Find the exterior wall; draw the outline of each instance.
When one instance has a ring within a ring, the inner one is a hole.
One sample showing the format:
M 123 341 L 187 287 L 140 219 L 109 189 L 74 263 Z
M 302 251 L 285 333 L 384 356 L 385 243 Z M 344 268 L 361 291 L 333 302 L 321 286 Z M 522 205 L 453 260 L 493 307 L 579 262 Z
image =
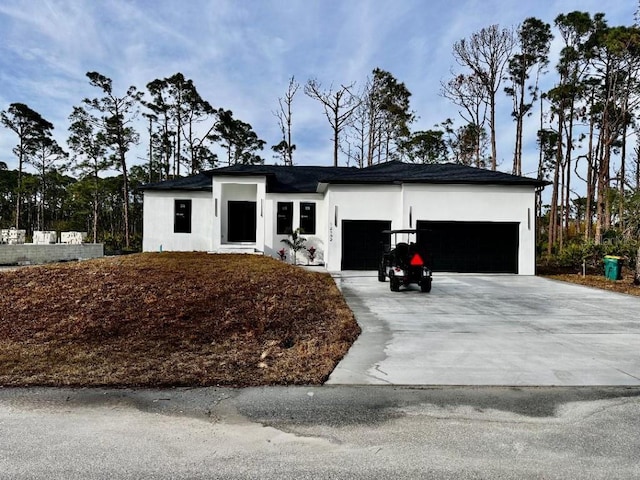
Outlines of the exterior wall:
M 0 265 L 31 264 L 38 264 L 64 261 L 81 260 L 93 258 L 98 258 L 104 255 L 103 244 L 79 244 L 75 245 L 59 244 L 42 245 L 34 244 L 21 244 L 17 245 L 0 245 Z
M 207 251 L 211 249 L 212 237 L 212 226 L 211 222 L 212 208 L 211 192 L 201 191 L 158 191 L 146 190 L 144 194 L 143 237 L 143 251 Z M 174 203 L 176 199 L 192 200 L 191 227 L 191 233 L 174 233 Z
M 329 271 L 337 271 L 341 270 L 342 250 L 342 220 L 387 220 L 392 222 L 392 229 L 402 228 L 402 185 L 329 185 L 325 200 L 326 206 L 327 228 L 326 233 L 328 244 L 325 255 L 325 265 Z
M 327 241 L 327 216 L 323 194 L 267 194 L 265 206 L 265 236 L 264 253 L 275 258 L 279 258 L 278 251 L 285 246 L 281 241 L 289 236 L 285 234 L 277 234 L 277 202 L 293 202 L 293 223 L 292 228 L 295 230 L 300 227 L 300 202 L 312 202 L 316 204 L 316 234 L 301 235 L 307 239 L 305 246 L 309 247 L 314 246 L 317 251 L 314 264 L 323 263 L 325 256 L 325 252 Z M 302 251 L 298 253 L 297 263 L 306 264 L 308 259 Z M 287 260 L 291 261 L 288 254 Z
M 266 194 L 266 177 L 239 177 L 214 177 L 211 192 L 145 191 L 143 250 L 148 251 L 168 250 L 183 251 L 224 251 L 234 247 L 251 248 L 277 258 L 277 252 L 284 246 L 281 241 L 288 236 L 276 233 L 277 205 L 279 201 L 293 202 L 293 230 L 300 226 L 300 202 L 316 202 L 316 234 L 307 236 L 307 245 L 318 249 L 316 263 L 324 263 L 329 271 L 340 271 L 342 258 L 342 220 L 390 220 L 393 229 L 415 228 L 417 221 L 515 222 L 519 224 L 519 247 L 518 270 L 521 275 L 535 274 L 535 188 L 531 186 L 447 185 L 406 184 L 400 185 L 329 185 L 325 193 L 295 194 Z M 229 200 L 256 201 L 256 242 L 237 244 L 225 242 L 227 231 L 227 206 Z M 174 199 L 192 199 L 192 234 L 173 233 Z M 306 256 L 302 255 L 298 263 L 306 263 Z
M 327 269 L 331 271 L 340 271 L 342 256 L 342 220 L 391 220 L 393 229 L 415 228 L 417 220 L 446 221 L 512 222 L 519 223 L 519 249 L 518 270 L 521 275 L 533 275 L 535 271 L 535 212 L 534 208 L 535 194 L 535 187 L 523 186 L 402 184 L 390 186 L 330 185 L 326 197 L 328 227 L 327 231 L 328 245 L 326 256 Z
M 402 203 L 402 217 L 399 228 L 414 228 L 418 220 L 435 221 L 514 222 L 519 224 L 519 246 L 518 273 L 524 275 L 535 275 L 535 188 L 531 186 L 465 185 L 419 185 L 405 184 L 403 188 Z M 409 215 L 411 211 L 412 226 L 409 225 Z
M 213 206 L 211 210 L 209 220 L 212 224 L 211 239 L 211 250 L 218 251 L 225 246 L 238 245 L 253 247 L 259 251 L 263 250 L 265 242 L 265 213 L 266 181 L 265 177 L 248 177 L 244 176 L 230 177 L 213 177 L 212 190 L 212 200 Z M 231 244 L 226 241 L 227 235 L 227 213 L 229 200 L 250 201 L 256 201 L 256 242 L 236 244 Z

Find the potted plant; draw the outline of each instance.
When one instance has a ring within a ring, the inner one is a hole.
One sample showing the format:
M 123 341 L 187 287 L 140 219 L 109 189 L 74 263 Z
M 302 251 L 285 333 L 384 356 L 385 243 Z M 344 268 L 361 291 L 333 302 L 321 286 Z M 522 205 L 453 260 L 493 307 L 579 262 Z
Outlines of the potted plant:
M 311 246 L 306 249 L 309 262 L 309 263 L 313 263 L 315 259 L 316 253 L 317 251 L 315 247 Z

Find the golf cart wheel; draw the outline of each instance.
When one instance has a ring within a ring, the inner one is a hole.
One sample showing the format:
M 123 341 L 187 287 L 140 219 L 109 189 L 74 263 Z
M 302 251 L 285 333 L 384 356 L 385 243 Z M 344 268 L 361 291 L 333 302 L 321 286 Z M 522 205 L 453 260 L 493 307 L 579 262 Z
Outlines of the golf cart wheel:
M 426 280 L 423 280 L 420 285 L 421 291 L 421 292 L 426 293 L 430 292 L 431 290 L 432 284 L 432 280 L 430 279 Z
M 400 280 L 394 277 L 391 277 L 390 280 L 390 290 L 394 292 L 398 292 L 400 289 Z

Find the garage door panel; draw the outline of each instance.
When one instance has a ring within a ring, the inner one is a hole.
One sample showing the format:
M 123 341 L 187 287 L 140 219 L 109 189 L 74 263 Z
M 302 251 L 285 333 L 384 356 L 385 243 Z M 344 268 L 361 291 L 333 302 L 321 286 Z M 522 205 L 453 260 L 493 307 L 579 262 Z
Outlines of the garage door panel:
M 417 221 L 417 228 L 429 231 L 419 237 L 419 241 L 425 244 L 433 256 L 433 267 L 435 271 L 444 271 L 468 273 L 518 273 L 519 224 L 514 222 L 445 222 Z
M 380 233 L 391 228 L 391 221 L 381 220 L 342 220 L 342 253 L 341 270 L 377 270 L 382 248 L 381 243 L 389 244 L 389 235 Z

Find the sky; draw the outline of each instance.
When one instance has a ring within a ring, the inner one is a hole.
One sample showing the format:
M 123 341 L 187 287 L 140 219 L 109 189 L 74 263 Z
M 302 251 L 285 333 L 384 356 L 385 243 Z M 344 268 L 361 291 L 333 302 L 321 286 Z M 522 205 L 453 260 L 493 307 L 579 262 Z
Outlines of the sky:
M 292 75 L 301 86 L 293 101 L 292 126 L 295 165 L 332 165 L 332 133 L 319 102 L 304 95 L 301 87 L 312 77 L 325 86 L 354 83 L 359 89 L 375 67 L 388 71 L 411 92 L 411 108 L 418 117 L 411 130 L 429 129 L 450 117 L 461 124 L 456 106 L 440 95 L 441 82 L 462 71 L 452 56 L 453 43 L 493 24 L 509 29 L 532 15 L 552 25 L 556 15 L 577 10 L 593 13 L 604 12 L 609 25 L 631 25 L 639 0 L 387 0 L 139 0 L 0 0 L 0 109 L 5 111 L 12 102 L 25 103 L 55 125 L 54 136 L 66 148 L 68 117 L 74 105 L 80 105 L 83 98 L 100 96 L 100 91 L 89 85 L 86 72 L 97 71 L 113 80 L 114 93 L 123 93 L 131 84 L 146 92 L 146 83 L 181 72 L 193 81 L 202 97 L 217 108 L 233 110 L 234 117 L 249 123 L 268 146 L 261 153 L 267 163 L 275 163 L 270 146 L 279 143 L 281 136 L 274 113 Z M 499 170 L 511 171 L 515 125 L 509 115 L 510 99 L 500 94 L 497 126 Z M 535 144 L 536 119 L 527 120 L 523 174 L 534 177 L 538 168 Z M 0 159 L 13 169 L 18 165 L 11 151 L 16 142 L 15 133 L 0 128 Z M 128 158 L 131 164 L 145 161 L 147 136 L 141 118 L 139 126 L 141 141 Z M 557 34 L 552 46 L 551 70 L 555 64 L 561 44 Z

